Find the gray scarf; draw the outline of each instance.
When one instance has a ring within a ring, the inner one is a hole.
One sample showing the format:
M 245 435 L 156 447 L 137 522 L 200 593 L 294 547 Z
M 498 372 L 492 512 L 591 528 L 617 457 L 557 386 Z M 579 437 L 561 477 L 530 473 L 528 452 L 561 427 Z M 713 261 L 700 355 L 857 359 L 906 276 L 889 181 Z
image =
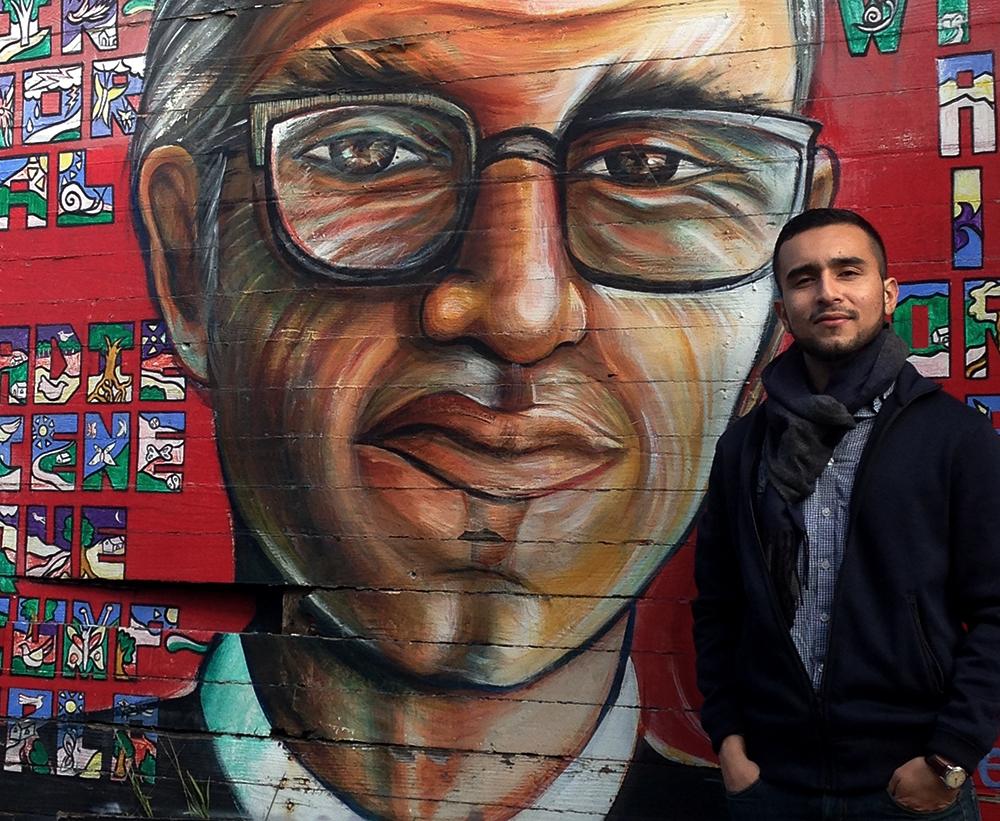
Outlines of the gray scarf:
M 766 482 L 760 502 L 764 531 L 764 555 L 778 598 L 782 614 L 790 629 L 809 573 L 809 547 L 803 519 L 801 502 L 814 492 L 817 480 L 843 436 L 855 426 L 854 414 L 890 388 L 909 355 L 908 346 L 886 325 L 872 342 L 836 367 L 823 394 L 812 393 L 802 351 L 794 344 L 763 371 L 763 383 L 767 392 L 765 440 L 763 454 Z M 799 546 L 803 553 L 804 570 L 800 576 Z

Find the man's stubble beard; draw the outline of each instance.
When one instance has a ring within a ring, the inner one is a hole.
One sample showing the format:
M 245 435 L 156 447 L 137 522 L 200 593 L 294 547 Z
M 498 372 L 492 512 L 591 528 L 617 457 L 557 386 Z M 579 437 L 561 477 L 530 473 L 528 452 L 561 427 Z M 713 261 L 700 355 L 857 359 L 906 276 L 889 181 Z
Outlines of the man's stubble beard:
M 805 338 L 799 338 L 792 332 L 793 338 L 801 350 L 816 360 L 831 365 L 841 365 L 849 361 L 877 338 L 887 323 L 882 319 L 871 328 L 866 330 L 861 330 L 850 340 L 830 340 L 825 343 Z M 883 317 L 884 315 L 884 301 L 883 303 Z

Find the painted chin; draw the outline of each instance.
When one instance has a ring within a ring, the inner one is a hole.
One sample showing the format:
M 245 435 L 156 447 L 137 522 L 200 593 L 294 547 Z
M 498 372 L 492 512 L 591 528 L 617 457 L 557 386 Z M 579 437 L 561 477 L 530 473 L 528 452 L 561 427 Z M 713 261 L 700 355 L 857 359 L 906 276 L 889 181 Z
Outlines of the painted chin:
M 593 636 L 575 632 L 576 626 L 587 621 L 583 605 L 526 594 L 522 589 L 511 595 L 495 592 L 482 595 L 463 589 L 428 591 L 401 591 L 389 601 L 362 592 L 337 595 L 329 591 L 317 591 L 309 596 L 309 615 L 324 636 L 351 635 L 369 637 L 365 643 L 369 651 L 392 667 L 410 676 L 450 680 L 453 684 L 500 687 L 519 686 L 571 657 L 570 647 L 576 647 Z M 395 625 L 392 638 L 383 638 L 386 624 Z

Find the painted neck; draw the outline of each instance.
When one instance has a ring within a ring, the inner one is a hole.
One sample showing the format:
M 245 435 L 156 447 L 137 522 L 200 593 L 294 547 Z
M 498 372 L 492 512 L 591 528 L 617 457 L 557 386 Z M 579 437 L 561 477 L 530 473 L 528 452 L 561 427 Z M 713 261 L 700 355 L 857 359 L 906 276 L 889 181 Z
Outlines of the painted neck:
M 483 818 L 508 818 L 518 813 L 509 796 L 522 796 L 526 807 L 549 786 L 590 740 L 605 708 L 614 699 L 625 648 L 627 614 L 594 645 L 543 677 L 521 687 L 501 691 L 431 688 L 362 672 L 346 663 L 336 651 L 339 642 L 307 636 L 270 636 L 244 643 L 252 678 L 254 669 L 297 671 L 295 686 L 257 687 L 258 696 L 278 735 L 289 737 L 285 742 L 314 774 L 346 800 L 379 817 L 443 817 L 457 814 L 460 804 L 482 808 Z

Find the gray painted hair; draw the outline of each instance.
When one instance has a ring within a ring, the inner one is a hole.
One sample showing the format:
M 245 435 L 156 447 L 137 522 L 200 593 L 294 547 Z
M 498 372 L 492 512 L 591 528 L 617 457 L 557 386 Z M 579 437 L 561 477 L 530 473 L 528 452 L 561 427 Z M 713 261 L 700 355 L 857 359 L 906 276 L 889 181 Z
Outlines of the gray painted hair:
M 185 148 L 194 158 L 201 176 L 199 231 L 202 270 L 209 286 L 214 283 L 216 264 L 216 213 L 225 165 L 224 151 L 242 145 L 248 130 L 248 109 L 238 82 L 248 74 L 241 70 L 241 61 L 255 57 L 244 53 L 243 44 L 252 26 L 270 10 L 287 4 L 278 0 L 266 4 L 255 0 L 158 0 L 153 16 L 147 52 L 143 95 L 137 127 L 130 148 L 134 203 L 140 165 L 147 154 L 157 146 L 176 144 Z M 822 0 L 787 0 L 797 52 L 793 107 L 799 112 L 808 98 L 813 72 L 822 39 Z M 146 249 L 145 232 L 139 224 L 139 235 Z

